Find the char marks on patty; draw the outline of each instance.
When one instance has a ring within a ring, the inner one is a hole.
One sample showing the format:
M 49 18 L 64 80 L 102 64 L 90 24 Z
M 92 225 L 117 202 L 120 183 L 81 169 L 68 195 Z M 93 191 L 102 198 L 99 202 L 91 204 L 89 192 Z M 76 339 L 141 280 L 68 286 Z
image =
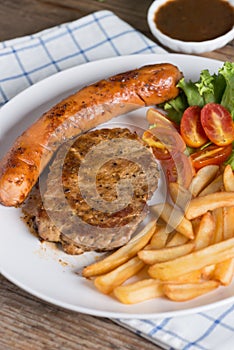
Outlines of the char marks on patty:
M 46 183 L 46 188 L 41 201 L 39 186 L 33 190 L 23 207 L 24 214 L 30 219 L 28 220 L 41 238 L 48 241 L 61 242 L 65 251 L 70 254 L 78 254 L 84 251 L 94 250 L 103 251 L 110 250 L 126 244 L 139 224 L 145 217 L 148 211 L 147 202 L 157 188 L 159 174 L 157 165 L 151 152 L 143 143 L 139 136 L 125 128 L 105 128 L 92 131 L 84 134 L 60 147 L 50 167 Z M 37 209 L 34 213 L 29 213 L 29 209 L 32 205 L 32 201 Z M 39 203 L 35 205 L 35 198 Z

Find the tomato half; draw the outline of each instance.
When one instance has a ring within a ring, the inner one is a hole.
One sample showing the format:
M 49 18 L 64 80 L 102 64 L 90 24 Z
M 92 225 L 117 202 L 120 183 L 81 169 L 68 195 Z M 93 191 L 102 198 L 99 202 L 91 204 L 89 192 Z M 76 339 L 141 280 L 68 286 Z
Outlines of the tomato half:
M 185 110 L 181 119 L 180 127 L 180 131 L 181 135 L 185 142 L 189 147 L 196 148 L 200 147 L 205 144 L 208 140 L 208 138 L 205 133 L 200 120 L 201 108 L 198 106 L 190 106 Z
M 161 160 L 160 163 L 162 167 L 163 171 L 168 182 L 177 182 L 182 186 L 185 188 L 188 188 L 194 175 L 194 169 L 192 164 L 190 158 L 185 155 L 184 153 L 179 152 L 175 154 L 169 159 Z
M 168 149 L 165 144 L 160 141 L 161 140 L 157 138 L 151 130 L 153 129 L 151 129 L 145 131 L 142 137 L 143 141 L 145 141 L 152 149 L 154 155 L 156 159 L 160 160 L 165 159 L 169 159 L 170 157 L 170 153 Z
M 163 113 L 158 110 L 153 108 L 149 108 L 147 111 L 146 116 L 146 118 L 150 125 L 154 125 L 157 127 L 163 127 L 175 129 L 178 131 L 179 126 L 174 122 L 167 118 Z
M 163 127 L 154 127 L 144 132 L 142 139 L 151 147 L 155 156 L 158 160 L 170 158 L 172 154 L 179 152 L 184 152 L 186 145 L 179 133 L 174 129 Z
M 219 165 L 226 161 L 230 155 L 232 151 L 232 144 L 225 146 L 218 146 L 213 144 L 209 146 L 208 146 L 202 150 L 198 151 L 194 153 L 190 156 L 192 163 L 195 169 L 199 169 L 207 165 Z
M 202 108 L 201 113 L 201 123 L 206 134 L 210 140 L 215 144 L 219 146 L 225 146 L 231 144 L 234 140 L 234 126 L 233 121 L 231 115 L 228 110 L 219 104 L 213 103 L 209 103 Z

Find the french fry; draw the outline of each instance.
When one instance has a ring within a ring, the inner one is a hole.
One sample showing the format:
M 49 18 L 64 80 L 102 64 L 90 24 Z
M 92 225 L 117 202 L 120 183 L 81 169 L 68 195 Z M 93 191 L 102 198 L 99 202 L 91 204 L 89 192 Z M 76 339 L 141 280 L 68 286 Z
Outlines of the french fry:
M 234 191 L 234 175 L 231 167 L 228 163 L 225 168 L 223 174 L 223 179 L 225 191 L 230 192 Z
M 94 281 L 94 284 L 98 290 L 100 290 L 102 293 L 107 294 L 111 293 L 116 287 L 121 285 L 123 283 L 128 279 L 136 274 L 144 267 L 144 263 L 137 257 L 134 257 L 123 264 L 119 266 L 115 269 L 106 274 L 96 277 Z
M 196 218 L 191 221 L 193 226 L 193 229 L 195 237 L 196 237 L 200 224 L 202 216 L 197 218 Z
M 234 238 L 230 238 L 230 239 L 211 245 L 207 247 L 170 261 L 158 263 L 150 266 L 148 270 L 150 277 L 164 281 L 173 280 L 179 276 L 190 272 L 195 270 L 204 268 L 206 266 L 218 263 L 234 257 Z
M 181 186 L 179 183 L 175 182 L 171 182 L 170 184 L 169 182 L 169 191 L 172 199 L 175 204 L 179 207 L 184 210 L 192 198 L 192 196 L 191 192 L 187 189 Z
M 124 263 L 136 255 L 138 251 L 144 248 L 148 243 L 154 233 L 156 226 L 156 221 L 152 220 L 146 225 L 142 231 L 141 231 L 134 237 L 124 246 L 120 248 L 116 251 L 107 257 L 102 260 L 92 264 L 84 268 L 82 272 L 83 276 L 87 278 L 95 276 L 104 274 L 110 271 Z
M 192 195 L 196 197 L 215 177 L 217 175 L 219 168 L 217 165 L 208 165 L 198 170 L 196 174 L 192 180 L 191 183 L 189 187 L 189 191 L 190 191 Z
M 95 277 L 94 282 L 97 289 L 105 294 L 113 293 L 118 300 L 125 304 L 134 304 L 158 297 L 165 296 L 171 300 L 177 302 L 190 300 L 213 290 L 221 285 L 226 286 L 231 284 L 234 274 L 234 173 L 229 165 L 219 170 L 219 166 L 207 166 L 199 170 L 192 181 L 189 190 L 182 187 L 177 183 L 170 183 L 169 187 L 171 198 L 175 205 L 166 202 L 151 207 L 151 213 L 158 219 L 151 222 L 137 235 L 124 246 L 102 260 L 84 268 L 83 277 Z M 137 274 L 138 282 L 123 284 L 127 280 Z M 142 270 L 141 275 L 137 273 Z M 222 174 L 218 175 L 221 170 Z
M 172 260 L 179 257 L 187 254 L 191 252 L 194 248 L 194 244 L 192 243 L 187 243 L 185 244 L 172 247 L 168 247 L 160 249 L 154 250 L 142 250 L 138 252 L 138 257 L 146 264 L 152 265 L 158 262 L 162 262 Z
M 179 302 L 186 301 L 190 300 L 207 293 L 215 289 L 220 285 L 217 281 L 205 281 L 200 283 L 177 284 L 167 284 L 163 285 L 163 293 L 170 299 Z
M 226 286 L 230 284 L 232 280 L 234 273 L 234 259 L 232 258 L 230 259 L 229 259 L 217 264 L 216 265 L 212 278 L 215 280 L 219 281 L 221 284 Z
M 173 234 L 171 239 L 169 239 L 167 245 L 166 243 L 166 247 L 171 247 L 176 246 L 187 243 L 189 239 L 185 236 L 180 233 L 175 231 Z
M 223 186 L 223 178 L 222 174 L 218 176 L 209 184 L 199 193 L 199 196 L 204 196 L 208 194 L 215 193 L 213 192 L 221 191 L 221 190 Z
M 141 280 L 130 284 L 117 287 L 113 291 L 118 300 L 125 304 L 133 304 L 142 302 L 151 299 L 157 298 L 163 296 L 162 288 L 162 284 L 158 281 L 153 279 L 144 279 L 146 280 Z
M 202 269 L 201 274 L 201 278 L 205 280 L 208 279 L 213 279 L 213 276 L 216 266 L 217 265 L 213 264 L 211 265 L 206 266 Z
M 213 210 L 213 215 L 215 223 L 215 228 L 213 238 L 213 243 L 217 243 L 223 240 L 224 234 L 223 236 L 224 228 L 224 221 L 223 208 L 217 208 Z
M 223 233 L 224 239 L 227 239 L 234 236 L 234 207 L 224 207 L 223 210 Z M 229 192 L 230 191 L 234 191 L 234 175 L 231 167 L 228 163 L 225 168 L 223 174 L 223 179 L 224 187 L 225 191 Z
M 207 196 L 193 198 L 190 202 L 185 210 L 185 215 L 188 220 L 191 220 L 200 216 L 204 214 L 209 211 L 211 211 L 217 208 L 228 206 L 226 207 L 234 206 L 234 197 L 233 192 L 225 192 L 221 191 L 223 192 L 218 192 L 206 195 Z
M 166 231 L 166 225 L 164 224 L 158 224 L 157 222 L 155 231 L 150 241 L 150 244 L 151 248 L 159 249 L 165 247 L 168 238 L 168 234 Z
M 168 283 L 173 283 L 173 284 L 177 283 L 181 284 L 188 283 L 196 283 L 201 282 L 202 276 L 202 270 L 196 270 L 192 271 L 183 275 L 179 276 L 173 281 L 169 281 Z
M 175 229 L 182 234 L 187 237 L 193 240 L 194 236 L 192 224 L 189 220 L 185 218 L 181 210 L 178 209 L 174 207 L 170 204 L 166 202 L 167 203 L 158 204 L 151 207 L 151 213 L 155 213 L 161 217 L 168 225 L 171 229 Z
M 229 238 L 234 237 L 234 207 L 224 207 L 223 210 L 223 238 L 224 240 Z
M 210 244 L 215 232 L 215 222 L 213 216 L 210 212 L 208 212 L 203 215 L 199 224 L 196 232 L 194 241 L 195 245 L 194 250 L 198 250 L 206 247 Z

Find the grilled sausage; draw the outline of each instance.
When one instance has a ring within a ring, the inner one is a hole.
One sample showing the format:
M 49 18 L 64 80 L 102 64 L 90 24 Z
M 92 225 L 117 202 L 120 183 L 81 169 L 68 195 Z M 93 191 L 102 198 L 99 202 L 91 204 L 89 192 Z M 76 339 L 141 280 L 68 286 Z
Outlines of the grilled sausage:
M 48 163 L 54 153 L 61 143 L 117 116 L 141 107 L 159 104 L 177 96 L 179 91 L 176 85 L 182 75 L 177 67 L 169 63 L 144 66 L 134 70 L 119 74 L 85 87 L 62 101 L 45 113 L 20 136 L 18 137 L 10 150 L 0 162 L 0 203 L 6 206 L 18 206 L 23 202 L 34 185 L 37 181 L 40 174 Z

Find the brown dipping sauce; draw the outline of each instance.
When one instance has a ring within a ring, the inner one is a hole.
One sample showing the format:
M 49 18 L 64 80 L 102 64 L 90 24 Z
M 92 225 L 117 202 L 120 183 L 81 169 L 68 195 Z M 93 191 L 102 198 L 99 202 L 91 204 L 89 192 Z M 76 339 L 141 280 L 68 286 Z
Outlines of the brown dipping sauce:
M 185 41 L 191 41 L 198 42 L 213 39 L 228 32 L 234 26 L 234 7 L 224 0 L 170 0 L 158 9 L 155 15 L 155 22 L 159 30 L 163 33 L 172 38 Z

